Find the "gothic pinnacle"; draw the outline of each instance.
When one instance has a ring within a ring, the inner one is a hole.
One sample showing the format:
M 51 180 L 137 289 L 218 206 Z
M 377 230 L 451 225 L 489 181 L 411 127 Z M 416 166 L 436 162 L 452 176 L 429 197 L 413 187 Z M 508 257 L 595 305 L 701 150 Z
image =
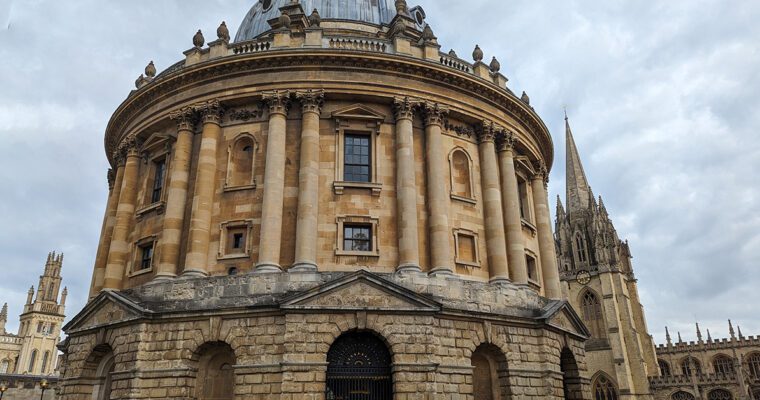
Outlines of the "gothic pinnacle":
M 703 342 L 703 339 L 701 331 L 699 325 L 698 321 L 696 324 L 696 331 L 697 337 L 699 342 Z
M 729 318 L 728 322 L 729 328 L 729 332 L 732 340 L 736 338 L 735 333 L 731 320 Z
M 707 332 L 707 341 L 710 342 L 712 341 L 711 334 L 709 328 L 705 331 Z
M 666 335 L 666 341 L 668 345 L 672 345 L 671 335 L 670 334 L 667 326 L 665 327 Z
M 678 332 L 677 333 L 678 338 L 678 342 L 679 344 L 683 343 L 683 342 L 680 331 Z

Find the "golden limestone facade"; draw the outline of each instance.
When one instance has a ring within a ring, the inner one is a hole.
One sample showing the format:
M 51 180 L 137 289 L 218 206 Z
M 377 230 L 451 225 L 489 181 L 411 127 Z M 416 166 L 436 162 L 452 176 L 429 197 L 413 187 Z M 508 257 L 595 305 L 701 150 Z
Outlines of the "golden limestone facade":
M 158 74 L 152 62 L 111 118 L 104 139 L 110 164 L 109 193 L 87 306 L 67 325 L 60 397 L 65 400 L 165 398 L 178 399 L 592 399 L 584 343 L 590 334 L 563 295 L 548 206 L 547 177 L 554 158 L 552 137 L 526 97 L 512 94 L 495 58 L 487 65 L 480 47 L 473 52 L 474 63 L 465 61 L 452 52 L 443 54 L 422 9 L 400 0 L 357 0 L 340 7 L 317 1 L 263 0 L 255 3 L 233 42 L 224 23 L 209 44 L 199 30 L 183 60 Z

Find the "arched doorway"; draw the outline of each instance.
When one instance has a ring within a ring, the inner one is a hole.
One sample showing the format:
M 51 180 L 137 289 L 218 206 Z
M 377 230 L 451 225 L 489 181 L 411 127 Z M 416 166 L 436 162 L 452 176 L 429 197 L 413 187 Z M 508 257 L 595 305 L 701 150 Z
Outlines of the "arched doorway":
M 112 348 L 106 344 L 101 344 L 94 348 L 86 360 L 82 373 L 82 377 L 91 380 L 93 384 L 85 386 L 87 391 L 82 393 L 88 397 L 97 400 L 109 400 L 111 392 L 112 376 L 115 369 L 115 358 Z
M 509 394 L 507 362 L 503 352 L 496 346 L 489 344 L 482 344 L 472 354 L 471 362 L 473 367 L 473 391 L 475 400 L 503 400 L 507 399 Z
M 236 364 L 236 358 L 233 350 L 228 344 L 221 342 L 203 344 L 198 352 L 198 374 L 196 380 L 196 395 L 198 400 L 232 400 L 234 397 L 234 372 L 232 366 Z
M 560 368 L 563 375 L 563 385 L 564 399 L 569 400 L 583 400 L 583 389 L 579 369 L 573 353 L 569 348 L 565 347 L 561 353 L 560 364 Z
M 326 380 L 326 400 L 392 400 L 393 394 L 393 385 L 391 373 L 391 355 L 385 344 L 370 332 L 352 332 L 340 336 L 331 346 L 327 355 L 328 366 Z

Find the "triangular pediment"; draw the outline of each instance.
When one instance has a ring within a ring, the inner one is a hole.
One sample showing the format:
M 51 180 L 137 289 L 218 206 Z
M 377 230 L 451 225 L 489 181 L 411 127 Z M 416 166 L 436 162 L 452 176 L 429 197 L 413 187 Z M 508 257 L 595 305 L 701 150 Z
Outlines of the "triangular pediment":
M 357 104 L 334 111 L 331 115 L 333 118 L 352 120 L 350 119 L 359 120 L 385 120 L 386 116 L 362 104 Z
M 285 300 L 281 305 L 282 309 L 360 311 L 422 311 L 427 312 L 440 310 L 440 304 L 426 297 L 366 271 L 359 271 L 293 296 Z
M 145 314 L 146 310 L 126 297 L 117 292 L 107 291 L 103 291 L 94 299 L 89 302 L 80 313 L 79 313 L 67 324 L 62 328 L 67 332 L 86 330 L 121 322 L 134 320 L 140 318 Z
M 546 324 L 570 333 L 586 338 L 590 337 L 590 333 L 579 316 L 567 301 L 557 301 L 552 303 L 544 309 L 543 315 L 541 317 L 545 322 Z

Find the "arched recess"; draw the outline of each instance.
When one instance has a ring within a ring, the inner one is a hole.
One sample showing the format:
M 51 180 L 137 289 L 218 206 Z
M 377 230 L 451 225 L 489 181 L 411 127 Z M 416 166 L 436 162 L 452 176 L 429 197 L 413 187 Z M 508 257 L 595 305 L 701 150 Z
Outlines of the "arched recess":
M 6 359 L 0 361 L 0 374 L 4 374 L 9 373 L 10 365 L 10 360 Z
M 471 363 L 473 367 L 473 388 L 474 398 L 478 400 L 504 400 L 508 399 L 511 393 L 509 386 L 508 369 L 507 360 L 503 352 L 495 345 L 488 343 L 484 343 L 477 347 L 472 354 Z
M 327 354 L 328 367 L 326 377 L 326 391 L 325 395 L 327 399 L 354 399 L 352 393 L 363 393 L 366 399 L 379 400 L 393 400 L 393 381 L 391 367 L 392 356 L 387 345 L 372 332 L 364 331 L 351 331 L 340 336 L 332 343 Z
M 695 400 L 695 396 L 690 393 L 685 391 L 677 391 L 671 395 L 671 400 Z
M 46 351 L 43 355 L 42 359 L 41 370 L 40 370 L 43 375 L 47 373 L 47 370 L 50 356 L 50 352 Z
M 760 353 L 751 353 L 747 358 L 747 366 L 750 374 L 753 379 L 760 380 Z M 756 398 L 760 399 L 757 395 Z
M 619 395 L 617 386 L 609 376 L 602 372 L 598 372 L 592 380 L 592 391 L 594 400 L 619 400 Z
M 587 288 L 580 293 L 579 303 L 581 304 L 581 311 L 583 319 L 590 331 L 593 339 L 604 339 L 607 337 L 605 328 L 604 315 L 600 298 L 595 292 Z
M 672 375 L 670 366 L 666 361 L 659 359 L 657 360 L 661 376 L 666 377 L 670 376 Z
M 82 378 L 86 378 L 93 383 L 83 387 L 88 392 L 83 394 L 88 395 L 87 398 L 102 400 L 107 400 L 110 398 L 112 377 L 115 367 L 115 357 L 112 349 L 108 344 L 103 344 L 95 347 L 85 361 L 82 373 Z
M 569 348 L 565 347 L 562 351 L 560 357 L 560 369 L 563 375 L 563 387 L 564 399 L 569 400 L 583 400 L 583 387 L 580 373 L 576 359 L 573 353 Z
M 230 400 L 234 399 L 235 378 L 233 367 L 236 363 L 236 356 L 233 350 L 229 344 L 222 342 L 207 342 L 200 346 L 193 356 L 193 360 L 197 361 L 197 373 L 195 383 L 195 391 L 196 399 L 201 400 Z
M 733 400 L 733 396 L 730 391 L 729 391 L 725 389 L 722 389 L 718 388 L 720 389 L 715 389 L 709 392 L 707 400 Z
M 255 158 L 258 151 L 258 143 L 253 136 L 247 133 L 243 133 L 236 138 L 228 148 L 228 164 L 225 188 L 247 188 L 255 185 L 255 178 L 254 174 L 255 164 Z
M 38 357 L 38 352 L 35 348 L 31 353 L 28 366 L 27 372 L 30 374 L 34 374 L 34 368 L 36 363 L 37 355 Z
M 690 356 L 686 356 L 681 362 L 681 370 L 683 375 L 687 376 L 691 376 L 693 371 L 697 376 L 702 375 L 702 370 L 701 363 L 695 358 Z
M 472 160 L 469 154 L 462 147 L 456 147 L 449 154 L 451 194 L 452 198 L 470 200 L 474 199 L 474 194 L 472 170 Z
M 712 362 L 714 370 L 716 374 L 731 375 L 735 374 L 734 361 L 731 357 L 723 354 L 719 354 L 714 357 Z

